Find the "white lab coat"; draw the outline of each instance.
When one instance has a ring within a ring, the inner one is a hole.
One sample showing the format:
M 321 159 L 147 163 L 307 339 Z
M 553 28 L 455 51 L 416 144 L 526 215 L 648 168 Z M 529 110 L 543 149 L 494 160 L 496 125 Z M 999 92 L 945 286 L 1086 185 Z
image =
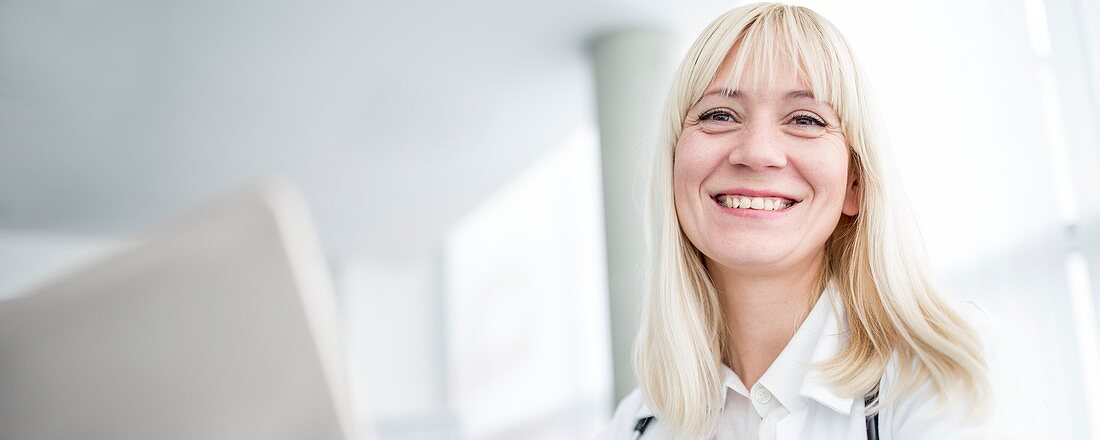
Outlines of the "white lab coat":
M 980 426 L 965 419 L 961 407 L 955 406 L 943 413 L 935 413 L 931 385 L 927 384 L 917 392 L 885 406 L 879 414 L 879 439 L 887 440 L 1040 439 L 1049 431 L 1049 412 L 1045 402 L 1036 390 L 1036 375 L 1030 361 L 1010 334 L 989 312 L 973 301 L 951 303 L 977 330 L 985 345 L 995 395 L 993 416 Z M 827 387 L 819 374 L 811 373 L 804 378 L 799 394 L 804 405 L 777 421 L 775 428 L 775 440 L 816 439 L 866 439 L 866 429 L 863 399 L 836 395 Z M 644 401 L 638 388 L 620 402 L 611 420 L 597 436 L 595 440 L 632 440 L 637 419 L 654 415 Z M 842 308 L 827 307 L 831 314 L 812 354 L 812 363 L 831 358 L 847 343 L 847 327 Z M 647 428 L 642 440 L 670 440 L 666 426 L 656 419 Z M 897 359 L 892 359 L 880 384 L 883 393 L 889 392 L 896 377 Z

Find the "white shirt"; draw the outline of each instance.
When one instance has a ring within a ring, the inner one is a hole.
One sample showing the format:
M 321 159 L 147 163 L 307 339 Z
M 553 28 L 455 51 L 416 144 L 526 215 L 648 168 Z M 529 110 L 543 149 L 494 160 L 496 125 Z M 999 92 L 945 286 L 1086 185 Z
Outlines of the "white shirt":
M 826 385 L 821 374 L 808 368 L 811 363 L 831 359 L 847 342 L 847 322 L 835 287 L 831 282 L 786 347 L 751 390 L 747 390 L 734 372 L 721 364 L 726 399 L 723 406 L 716 440 L 866 439 L 866 428 L 863 399 L 833 394 Z M 974 301 L 952 302 L 956 310 L 975 327 L 984 342 L 994 390 L 994 417 L 982 425 L 975 425 L 961 417 L 962 410 L 957 408 L 942 414 L 935 414 L 930 385 L 883 408 L 879 415 L 879 435 L 881 440 L 1041 439 L 1048 430 L 1049 411 L 1034 387 L 1035 373 L 1019 347 L 988 312 Z M 597 440 L 632 440 L 637 419 L 655 415 L 643 399 L 638 388 L 620 402 L 612 419 L 597 436 Z M 666 425 L 655 419 L 648 426 L 642 440 L 670 440 Z M 896 358 L 889 363 L 880 387 L 884 393 L 890 392 L 897 370 Z
M 725 364 L 720 365 L 726 395 L 717 437 L 724 439 L 774 439 L 776 423 L 803 406 L 798 394 L 802 382 L 809 369 L 809 363 L 814 349 L 829 316 L 827 295 L 822 294 L 790 341 L 751 389 L 747 390 L 743 382 L 735 372 Z

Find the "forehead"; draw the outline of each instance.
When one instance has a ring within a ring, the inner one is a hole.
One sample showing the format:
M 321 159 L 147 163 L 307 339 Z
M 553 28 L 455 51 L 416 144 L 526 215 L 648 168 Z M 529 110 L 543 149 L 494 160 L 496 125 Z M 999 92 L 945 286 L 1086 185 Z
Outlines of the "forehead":
M 734 98 L 786 100 L 814 100 L 814 96 L 822 96 L 822 93 L 814 93 L 797 60 L 777 50 L 762 54 L 758 52 L 740 53 L 736 46 L 727 53 L 704 93 L 704 97 L 719 92 L 724 95 Z

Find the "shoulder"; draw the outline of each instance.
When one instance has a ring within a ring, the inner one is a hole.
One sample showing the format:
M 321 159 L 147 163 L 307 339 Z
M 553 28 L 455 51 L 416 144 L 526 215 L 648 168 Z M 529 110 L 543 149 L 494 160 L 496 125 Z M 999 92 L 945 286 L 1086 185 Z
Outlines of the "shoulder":
M 945 440 L 959 438 L 999 438 L 1010 439 L 1041 438 L 1045 429 L 1047 406 L 1038 390 L 1038 376 L 1031 360 L 1019 342 L 1014 329 L 1006 325 L 978 301 L 968 300 L 949 300 L 949 304 L 973 329 L 980 339 L 988 368 L 987 373 L 992 389 L 990 416 L 985 422 L 979 423 L 964 419 L 966 400 L 948 396 L 945 412 L 940 412 L 931 383 L 924 384 L 916 391 L 895 401 L 883 408 L 883 423 L 889 432 L 883 434 L 883 439 L 930 439 Z M 896 376 L 897 359 L 893 358 L 884 378 L 884 390 L 889 391 Z
M 975 300 L 949 300 L 948 302 L 953 308 L 958 313 L 972 326 L 985 345 L 988 353 L 993 346 L 991 344 L 1001 341 L 1005 335 L 1005 330 L 1002 324 L 997 317 Z
M 1005 354 L 1003 346 L 1009 343 L 1012 336 L 997 317 L 976 300 L 948 300 L 948 304 L 972 327 L 981 342 L 987 362 L 1001 357 Z
M 972 325 L 982 341 L 988 367 L 988 376 L 992 387 L 991 410 L 990 432 L 996 432 L 1002 438 L 1045 438 L 1052 430 L 1049 406 L 1041 389 L 1042 379 L 1037 364 L 1028 352 L 1020 333 L 1021 329 L 1010 320 L 1003 320 L 983 307 L 976 301 L 959 301 L 957 309 Z
M 610 421 L 606 423 L 594 440 L 611 440 L 628 439 L 638 418 L 645 415 L 649 412 L 648 408 L 645 404 L 640 388 L 636 388 L 621 400 L 618 404 Z

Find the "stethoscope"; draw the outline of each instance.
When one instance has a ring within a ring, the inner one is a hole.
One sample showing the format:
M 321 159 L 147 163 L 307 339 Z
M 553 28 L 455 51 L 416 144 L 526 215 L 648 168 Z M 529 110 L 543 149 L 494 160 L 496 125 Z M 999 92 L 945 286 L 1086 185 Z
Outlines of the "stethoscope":
M 865 418 L 866 426 L 867 440 L 879 440 L 878 429 L 878 412 Z M 635 425 L 633 433 L 632 440 L 639 440 L 655 418 L 654 416 L 649 416 L 638 419 Z M 865 397 L 865 405 L 869 405 L 877 395 L 877 391 Z
M 641 438 L 645 431 L 648 427 L 650 423 L 656 417 L 648 416 L 637 420 L 636 424 L 634 428 L 634 435 L 632 436 L 632 440 L 637 440 Z

